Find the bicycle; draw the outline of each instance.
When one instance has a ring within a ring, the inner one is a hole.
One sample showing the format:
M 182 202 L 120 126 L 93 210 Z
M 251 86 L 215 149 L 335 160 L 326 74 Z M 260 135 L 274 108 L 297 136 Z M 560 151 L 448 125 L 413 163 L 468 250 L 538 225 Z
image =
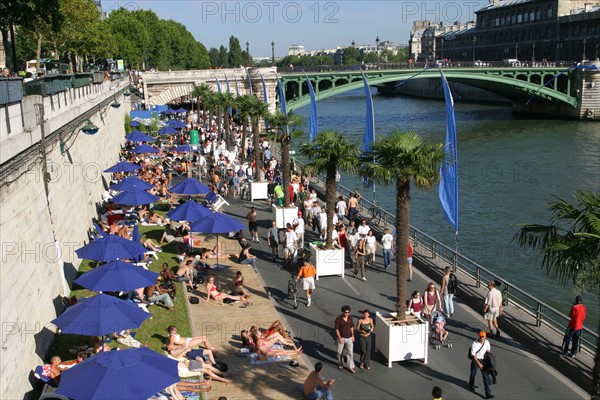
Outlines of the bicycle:
M 382 215 L 380 210 L 377 206 L 375 202 L 368 210 L 368 215 L 367 220 L 368 218 L 368 223 L 371 225 L 379 226 L 381 224 L 382 220 Z
M 296 309 L 298 308 L 298 296 L 297 283 L 294 275 L 291 275 L 290 279 L 288 283 L 288 299 L 292 301 L 293 308 Z

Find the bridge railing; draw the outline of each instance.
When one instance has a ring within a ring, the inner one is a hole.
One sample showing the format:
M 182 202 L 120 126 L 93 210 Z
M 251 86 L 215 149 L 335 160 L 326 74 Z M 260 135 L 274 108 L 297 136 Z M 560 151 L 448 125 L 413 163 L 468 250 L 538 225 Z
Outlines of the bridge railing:
M 435 62 L 404 62 L 402 63 L 359 64 L 351 65 L 328 65 L 280 68 L 277 70 L 281 73 L 308 73 L 347 72 L 360 70 L 365 71 L 412 69 L 418 70 L 435 64 Z M 508 63 L 503 61 L 459 61 L 449 60 L 441 63 L 442 68 L 562 68 L 566 68 L 572 66 L 574 62 L 568 61 L 516 61 Z
M 433 259 L 442 261 L 450 265 L 453 269 L 474 279 L 477 288 L 484 286 L 491 281 L 498 281 L 502 283 L 500 288 L 503 293 L 503 302 L 507 305 L 517 307 L 531 316 L 537 327 L 544 325 L 561 337 L 564 335 L 566 327 L 570 319 L 566 314 L 557 310 L 509 281 L 489 270 L 462 254 L 411 225 L 408 230 L 415 247 L 420 247 L 431 253 Z M 369 210 L 373 209 L 381 214 L 381 220 L 384 227 L 394 229 L 395 216 L 369 200 L 362 199 L 361 204 L 362 210 Z M 580 349 L 594 355 L 599 334 L 584 326 L 580 342 Z M 338 183 L 337 190 L 339 195 L 346 196 L 354 191 Z M 312 178 L 320 182 L 324 188 L 325 177 L 321 175 Z M 302 166 L 302 162 L 294 161 Z

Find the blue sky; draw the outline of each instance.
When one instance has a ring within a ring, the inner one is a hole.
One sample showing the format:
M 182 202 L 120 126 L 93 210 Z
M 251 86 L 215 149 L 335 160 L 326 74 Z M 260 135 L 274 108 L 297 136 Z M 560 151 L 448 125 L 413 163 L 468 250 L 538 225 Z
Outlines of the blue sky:
M 290 44 L 302 44 L 308 51 L 350 44 L 353 40 L 359 44 L 375 44 L 375 37 L 404 44 L 408 42 L 410 28 L 414 20 L 434 20 L 450 24 L 456 21 L 464 22 L 475 19 L 474 11 L 488 4 L 488 0 L 434 1 L 427 0 L 421 1 L 286 1 L 275 0 L 253 1 L 204 1 L 194 0 L 180 1 L 176 0 L 148 1 L 120 1 L 102 0 L 104 11 L 122 7 L 133 9 L 152 9 L 161 19 L 171 19 L 184 24 L 193 35 L 208 48 L 223 45 L 227 47 L 230 34 L 238 37 L 244 48 L 246 42 L 250 42 L 250 53 L 254 56 L 271 56 L 271 41 L 275 42 L 275 56 L 285 56 Z

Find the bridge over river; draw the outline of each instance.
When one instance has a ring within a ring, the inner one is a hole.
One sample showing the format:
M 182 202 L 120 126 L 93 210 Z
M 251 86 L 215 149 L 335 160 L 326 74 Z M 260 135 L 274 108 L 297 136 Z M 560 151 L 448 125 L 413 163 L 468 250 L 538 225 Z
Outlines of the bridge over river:
M 307 79 L 312 83 L 317 101 L 348 91 L 363 87 L 362 74 L 366 77 L 368 83 L 387 93 L 408 80 L 440 80 L 439 68 L 368 69 L 364 71 L 357 67 L 340 68 L 322 67 L 315 71 L 289 70 L 280 73 L 273 67 L 266 68 L 206 70 L 198 71 L 154 72 L 144 74 L 144 90 L 146 103 L 153 105 L 164 104 L 190 95 L 196 85 L 207 84 L 216 90 L 220 86 L 222 90 L 241 95 L 251 93 L 264 100 L 266 92 L 271 111 L 275 110 L 278 99 L 277 82 L 278 75 L 283 86 L 288 110 L 298 109 L 310 103 Z M 480 67 L 473 64 L 442 68 L 448 80 L 488 91 L 510 100 L 515 111 L 534 114 L 542 114 L 574 119 L 600 119 L 600 70 L 572 69 L 555 63 L 530 66 L 510 67 L 497 65 Z M 600 62 L 592 62 L 588 64 L 599 66 Z

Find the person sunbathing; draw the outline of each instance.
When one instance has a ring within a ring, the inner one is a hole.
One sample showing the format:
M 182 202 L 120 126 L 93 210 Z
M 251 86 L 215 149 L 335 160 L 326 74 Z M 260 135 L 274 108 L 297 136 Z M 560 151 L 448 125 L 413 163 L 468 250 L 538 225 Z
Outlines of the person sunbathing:
M 279 349 L 274 347 L 277 344 L 286 344 L 281 342 L 282 337 L 277 337 L 272 335 L 268 338 L 262 336 L 261 331 L 255 330 L 252 336 L 252 340 L 254 341 L 256 349 L 256 353 L 260 356 L 261 353 L 267 357 L 288 356 L 298 355 L 302 353 L 302 347 L 292 350 Z
M 170 337 L 169 339 L 169 343 L 167 347 L 168 352 L 176 346 L 183 346 L 188 348 L 192 348 L 196 346 L 203 345 L 206 349 L 210 350 L 214 353 L 218 352 L 209 342 L 206 336 L 199 336 L 190 338 L 188 337 L 181 337 L 181 335 L 177 333 L 177 328 L 172 325 L 167 328 Z
M 226 378 L 231 374 L 231 371 L 223 372 L 205 362 L 201 357 L 200 357 L 195 360 L 186 360 L 180 361 L 178 367 L 179 371 L 184 372 L 190 371 L 195 372 L 202 372 L 203 374 L 207 374 L 210 378 L 227 384 L 231 383 L 231 380 Z
M 270 326 L 263 334 L 266 337 L 268 337 L 275 333 L 279 333 L 278 334 L 286 339 L 291 340 L 291 338 L 289 334 L 284 328 L 280 320 L 275 320 Z M 253 325 L 250 329 L 250 333 L 255 332 L 253 331 L 259 330 L 257 326 Z
M 154 243 L 152 239 L 149 238 L 144 241 L 140 240 L 142 242 L 143 246 L 147 248 L 151 251 L 157 252 L 161 252 L 163 250 L 162 249 L 159 245 Z
M 229 259 L 233 257 L 234 256 L 233 254 L 225 253 L 220 250 L 220 244 L 219 246 L 218 244 L 214 246 L 212 250 L 204 249 L 204 250 L 202 254 L 202 259 L 206 260 L 209 259 Z
M 91 340 L 92 340 L 93 350 L 94 348 L 94 353 L 98 353 L 103 352 L 110 351 L 113 349 L 112 348 L 100 340 L 100 338 L 96 336 L 93 336 Z
M 182 346 L 176 346 L 169 351 L 170 355 L 175 358 L 180 358 L 184 357 L 190 360 L 194 360 L 198 361 L 200 358 L 204 360 L 207 356 L 212 366 L 216 363 L 213 352 L 210 350 L 202 348 L 198 349 L 192 349 Z
M 236 301 L 242 301 L 248 298 L 245 296 L 234 296 L 227 294 L 219 292 L 214 282 L 215 276 L 211 274 L 208 277 L 206 286 L 207 294 L 207 302 L 211 299 L 218 301 L 222 301 L 225 299 L 230 299 Z

